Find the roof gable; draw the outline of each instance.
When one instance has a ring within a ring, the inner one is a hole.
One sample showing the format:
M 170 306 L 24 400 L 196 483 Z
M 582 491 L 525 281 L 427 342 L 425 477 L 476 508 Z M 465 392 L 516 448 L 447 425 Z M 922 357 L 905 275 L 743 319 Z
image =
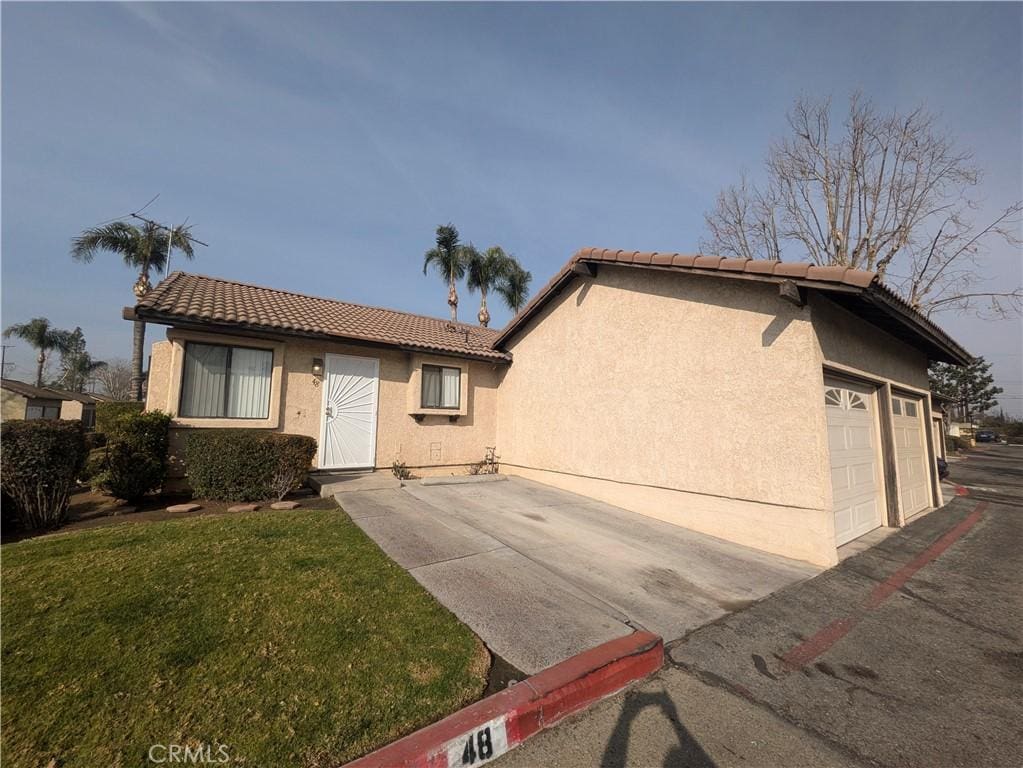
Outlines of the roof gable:
M 800 287 L 822 291 L 858 316 L 928 354 L 931 359 L 967 365 L 972 359 L 968 352 L 930 320 L 926 318 L 878 280 L 875 273 L 839 266 L 817 266 L 809 263 L 727 258 L 713 256 L 582 248 L 563 267 L 504 328 L 493 344 L 500 350 L 518 333 L 523 331 L 528 321 L 575 277 L 595 273 L 601 264 L 743 280 L 794 284 Z

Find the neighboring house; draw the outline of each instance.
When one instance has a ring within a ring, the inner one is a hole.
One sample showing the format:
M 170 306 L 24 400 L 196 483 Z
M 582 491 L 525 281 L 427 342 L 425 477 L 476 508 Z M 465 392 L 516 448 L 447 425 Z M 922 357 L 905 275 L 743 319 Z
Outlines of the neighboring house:
M 12 420 L 52 419 L 81 420 L 89 430 L 95 426 L 95 403 L 102 398 L 87 394 L 72 392 L 51 387 L 36 387 L 16 380 L 2 379 L 2 417 L 3 421 Z
M 969 353 L 865 271 L 803 264 L 583 249 L 500 331 L 181 273 L 172 274 L 125 316 L 170 325 L 168 340 L 154 344 L 148 405 L 174 415 L 178 447 L 187 429 L 247 425 L 311 435 L 319 439 L 319 467 L 385 469 L 398 459 L 421 474 L 458 469 L 481 458 L 486 446 L 496 446 L 502 470 L 587 495 L 650 516 L 771 552 L 824 565 L 837 562 L 837 547 L 882 525 L 901 526 L 911 516 L 941 503 L 927 374 L 929 360 L 969 363 Z

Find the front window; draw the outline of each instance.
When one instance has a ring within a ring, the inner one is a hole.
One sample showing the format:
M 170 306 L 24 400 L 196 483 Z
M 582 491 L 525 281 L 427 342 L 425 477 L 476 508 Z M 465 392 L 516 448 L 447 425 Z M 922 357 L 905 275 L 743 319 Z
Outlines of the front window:
M 51 419 L 54 420 L 59 418 L 60 409 L 59 406 L 49 406 L 31 405 L 26 408 L 25 420 Z
M 460 405 L 460 369 L 456 368 L 431 365 L 424 365 L 422 369 L 422 408 L 458 409 Z
M 186 346 L 180 409 L 181 417 L 213 418 L 265 419 L 269 417 L 269 407 L 273 354 L 271 350 L 188 342 Z

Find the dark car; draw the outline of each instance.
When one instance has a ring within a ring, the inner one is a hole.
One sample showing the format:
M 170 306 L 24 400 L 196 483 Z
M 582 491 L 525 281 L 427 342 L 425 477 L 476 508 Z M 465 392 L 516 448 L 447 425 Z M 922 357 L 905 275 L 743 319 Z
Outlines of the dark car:
M 936 461 L 939 479 L 944 479 L 948 477 L 949 473 L 949 469 L 947 461 L 945 459 L 938 457 Z
M 994 431 L 988 430 L 981 430 L 976 433 L 975 438 L 976 442 L 997 442 L 997 435 Z

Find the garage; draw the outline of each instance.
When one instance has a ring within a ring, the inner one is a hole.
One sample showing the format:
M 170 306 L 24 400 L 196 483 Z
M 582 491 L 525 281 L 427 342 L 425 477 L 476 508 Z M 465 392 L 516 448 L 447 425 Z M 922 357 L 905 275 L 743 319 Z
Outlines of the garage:
M 930 507 L 930 482 L 924 438 L 923 413 L 922 402 L 917 398 L 893 395 L 892 400 L 893 425 L 900 503 L 905 519 Z
M 834 380 L 825 380 L 824 396 L 827 418 L 836 542 L 840 546 L 882 525 L 883 502 L 876 417 L 875 395 L 870 387 Z

